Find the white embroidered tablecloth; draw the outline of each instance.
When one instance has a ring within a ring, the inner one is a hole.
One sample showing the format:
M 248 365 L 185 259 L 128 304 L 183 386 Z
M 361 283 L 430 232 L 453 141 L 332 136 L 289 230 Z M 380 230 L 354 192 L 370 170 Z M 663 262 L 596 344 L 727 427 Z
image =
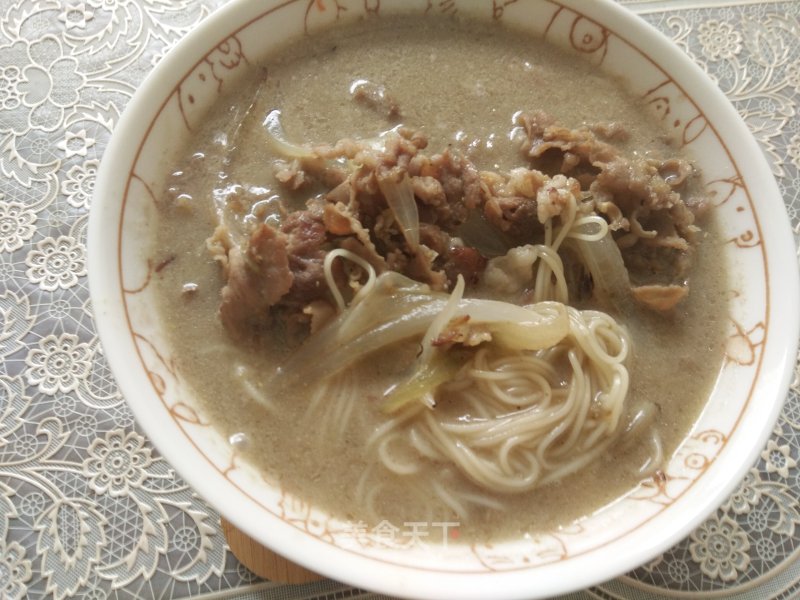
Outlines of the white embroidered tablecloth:
M 138 84 L 175 41 L 225 0 L 0 0 L 0 598 L 105 599 L 214 597 L 263 598 L 352 598 L 372 595 L 332 582 L 287 587 L 258 581 L 227 551 L 216 512 L 183 483 L 137 428 L 108 368 L 94 329 L 87 291 L 86 228 L 96 171 L 114 125 Z M 575 600 L 728 597 L 755 599 L 800 597 L 800 373 L 798 369 L 786 406 L 767 446 L 737 492 L 687 539 L 654 561 L 616 580 L 568 597 Z M 800 1 L 707 0 L 619 0 L 678 43 L 722 88 L 747 122 L 772 165 L 797 237 L 800 225 Z

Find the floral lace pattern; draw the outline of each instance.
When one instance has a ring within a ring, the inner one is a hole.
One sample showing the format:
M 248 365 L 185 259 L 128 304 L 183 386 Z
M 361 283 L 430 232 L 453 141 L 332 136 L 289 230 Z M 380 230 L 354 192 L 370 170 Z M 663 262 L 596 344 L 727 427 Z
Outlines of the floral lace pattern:
M 98 495 L 107 494 L 117 497 L 127 495 L 132 487 L 140 486 L 146 476 L 145 468 L 152 464 L 151 449 L 144 446 L 145 439 L 133 431 L 126 433 L 115 430 L 109 432 L 104 438 L 96 438 L 88 448 L 89 458 L 83 463 L 83 473 L 89 478 L 89 485 Z
M 99 162 L 114 125 L 139 82 L 178 39 L 224 0 L 9 0 L 0 7 L 0 266 L 0 598 L 181 598 L 234 589 L 256 591 L 254 577 L 227 552 L 216 514 L 182 482 L 137 429 L 108 368 L 93 327 L 86 280 L 86 221 Z M 631 574 L 578 595 L 588 598 L 701 597 L 704 592 L 739 594 L 747 598 L 792 597 L 800 590 L 800 512 L 797 499 L 800 494 L 800 368 L 785 409 L 758 462 L 725 505 L 679 545 Z M 767 155 L 782 192 L 797 235 L 800 230 L 800 2 L 709 2 L 707 8 L 677 3 L 621 0 L 678 43 L 719 85 L 746 120 Z M 334 591 L 350 598 L 361 593 L 329 582 L 273 591 L 281 597 L 321 597 Z
M 77 336 L 70 334 L 64 334 L 57 338 L 52 334 L 39 341 L 39 348 L 31 349 L 25 361 L 29 368 L 27 372 L 27 378 L 30 385 L 37 385 L 40 392 L 45 394 L 52 395 L 58 392 L 64 393 L 74 391 L 90 370 L 91 354 L 86 344 L 78 342 Z
M 698 38 L 704 53 L 713 60 L 721 58 L 731 59 L 741 51 L 742 36 L 730 23 L 713 20 L 709 20 L 699 25 L 698 30 L 699 33 Z
M 36 243 L 36 249 L 31 251 L 26 258 L 26 263 L 30 268 L 25 272 L 31 282 L 39 284 L 42 289 L 53 292 L 56 288 L 66 289 L 76 285 L 79 277 L 86 275 L 85 252 L 84 246 L 68 236 L 59 236 L 58 240 L 49 237 Z

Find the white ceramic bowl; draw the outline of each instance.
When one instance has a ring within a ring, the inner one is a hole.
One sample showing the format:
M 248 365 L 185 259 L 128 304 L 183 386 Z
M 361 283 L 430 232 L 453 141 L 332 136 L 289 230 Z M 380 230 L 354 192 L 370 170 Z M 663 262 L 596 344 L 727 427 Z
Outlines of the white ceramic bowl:
M 491 546 L 418 546 L 411 550 L 387 547 L 371 532 L 354 535 L 354 529 L 274 487 L 238 459 L 233 448 L 206 421 L 193 402 L 191 390 L 174 367 L 171 350 L 153 306 L 151 244 L 155 213 L 153 191 L 159 189 L 175 148 L 224 88 L 232 85 L 247 64 L 287 38 L 372 12 L 385 14 L 398 6 L 423 14 L 427 0 L 338 0 L 348 10 L 338 13 L 330 0 L 233 1 L 202 23 L 174 48 L 148 77 L 129 104 L 114 133 L 100 168 L 89 228 L 90 284 L 97 327 L 113 372 L 138 421 L 161 452 L 193 487 L 239 529 L 290 559 L 329 577 L 394 595 L 432 598 L 543 597 L 584 587 L 618 575 L 657 555 L 686 535 L 726 498 L 756 459 L 778 415 L 795 356 L 798 330 L 798 280 L 793 244 L 783 203 L 763 156 L 741 120 L 719 90 L 677 47 L 630 13 L 608 1 L 558 0 L 495 2 L 454 1 L 460 12 L 513 22 L 556 43 L 571 46 L 608 71 L 624 76 L 635 73 L 634 92 L 643 95 L 679 142 L 689 147 L 698 160 L 722 223 L 733 289 L 726 362 L 708 405 L 692 433 L 668 464 L 666 484 L 645 486 L 573 528 Z

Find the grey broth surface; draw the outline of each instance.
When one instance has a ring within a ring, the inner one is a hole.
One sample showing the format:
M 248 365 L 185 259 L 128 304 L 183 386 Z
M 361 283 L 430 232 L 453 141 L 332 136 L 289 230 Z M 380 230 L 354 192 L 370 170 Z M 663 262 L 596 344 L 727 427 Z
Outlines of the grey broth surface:
M 376 460 L 364 450 L 365 439 L 386 419 L 374 402 L 401 358 L 413 358 L 414 348 L 398 348 L 398 353 L 368 361 L 353 373 L 355 403 L 343 436 L 325 435 L 325 414 L 306 414 L 314 383 L 293 389 L 270 389 L 269 380 L 288 348 L 279 335 L 255 349 L 232 344 L 216 317 L 222 278 L 205 245 L 216 224 L 212 199 L 231 185 L 240 185 L 267 210 L 282 192 L 274 177 L 261 122 L 268 111 L 279 107 L 287 137 L 298 142 L 329 142 L 345 137 L 371 138 L 399 123 L 425 131 L 432 151 L 451 145 L 464 151 L 480 169 L 505 170 L 525 164 L 517 143 L 509 139 L 513 115 L 520 110 L 545 110 L 567 127 L 599 122 L 621 122 L 630 134 L 625 150 L 662 156 L 678 155 L 650 114 L 619 83 L 581 60 L 549 45 L 491 25 L 473 25 L 451 21 L 380 20 L 298 41 L 262 63 L 266 70 L 254 68 L 251 81 L 218 100 L 204 127 L 190 138 L 162 193 L 157 259 L 175 258 L 157 275 L 161 317 L 167 325 L 180 370 L 192 384 L 204 411 L 226 437 L 243 433 L 242 453 L 284 488 L 333 514 L 373 524 L 356 492 L 360 474 Z M 665 453 L 671 454 L 697 419 L 722 363 L 727 312 L 727 282 L 712 224 L 705 223 L 708 233 L 703 236 L 691 276 L 691 292 L 676 314 L 667 317 L 641 312 L 615 316 L 629 329 L 633 344 L 629 405 L 646 399 L 656 404 Z M 592 512 L 633 488 L 638 482 L 637 469 L 648 453 L 635 444 L 620 444 L 600 460 L 561 481 L 528 493 L 500 497 L 507 510 L 475 510 L 460 526 L 462 540 L 500 540 L 566 524 Z M 389 483 L 379 502 L 382 518 L 396 524 L 429 519 L 406 486 Z M 349 86 L 359 79 L 383 84 L 401 107 L 401 117 L 392 123 L 377 111 L 353 101 Z M 265 409 L 242 387 L 241 375 L 246 372 L 254 389 L 268 397 L 273 409 Z M 439 506 L 434 517 L 454 520 L 446 507 Z M 198 285 L 191 297 L 180 293 L 187 282 Z M 302 206 L 303 196 L 283 200 L 294 207 Z

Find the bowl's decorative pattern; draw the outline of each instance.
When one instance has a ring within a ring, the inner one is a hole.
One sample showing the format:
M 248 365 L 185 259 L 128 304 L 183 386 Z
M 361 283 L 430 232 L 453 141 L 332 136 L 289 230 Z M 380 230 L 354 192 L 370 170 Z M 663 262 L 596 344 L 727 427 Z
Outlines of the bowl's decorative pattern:
M 249 62 L 243 52 L 241 43 L 235 34 L 220 42 L 211 50 L 181 82 L 177 89 L 177 99 L 180 113 L 187 130 L 192 131 L 216 97 L 226 89 L 226 82 L 236 81 L 241 72 L 247 68 Z M 209 89 L 214 89 L 216 93 L 209 93 Z
M 749 402 L 758 374 L 768 327 L 768 307 L 764 249 L 759 233 L 759 225 L 748 189 L 726 146 L 697 103 L 655 59 L 629 42 L 624 35 L 571 7 L 555 2 L 498 2 L 482 17 L 525 24 L 536 34 L 585 54 L 588 59 L 620 75 L 633 69 L 638 75 L 631 87 L 648 103 L 679 145 L 688 147 L 698 158 L 711 154 L 718 160 L 703 167 L 708 179 L 708 191 L 719 212 L 731 242 L 729 252 L 735 280 L 744 262 L 749 279 L 747 295 L 736 288 L 731 305 L 731 329 L 726 362 L 717 394 L 729 394 L 733 400 L 724 415 L 717 411 L 705 415 L 660 477 L 643 484 L 622 501 L 575 525 L 529 540 L 497 545 L 450 546 L 447 554 L 434 558 L 423 549 L 448 540 L 446 527 L 440 536 L 419 537 L 400 530 L 389 536 L 385 526 L 369 529 L 362 523 L 345 523 L 320 513 L 302 499 L 295 498 L 265 478 L 252 473 L 233 448 L 209 431 L 212 427 L 191 404 L 191 389 L 174 365 L 169 346 L 153 317 L 149 281 L 162 266 L 140 256 L 152 219 L 156 219 L 157 200 L 153 192 L 164 173 L 163 161 L 154 160 L 155 150 L 173 135 L 182 136 L 192 129 L 218 95 L 236 82 L 263 51 L 261 32 L 271 24 L 289 32 L 311 34 L 320 27 L 360 16 L 375 18 L 390 7 L 389 2 L 289 1 L 256 17 L 235 30 L 220 32 L 221 41 L 209 40 L 209 48 L 167 96 L 141 144 L 138 157 L 131 170 L 120 223 L 120 274 L 130 328 L 143 366 L 166 412 L 205 460 L 244 496 L 256 501 L 264 511 L 318 539 L 347 551 L 426 570 L 465 572 L 529 569 L 596 550 L 640 527 L 673 505 L 703 476 L 732 435 Z M 457 1 L 437 5 L 438 12 L 453 13 L 462 8 Z M 431 3 L 418 2 L 421 14 L 432 10 Z M 607 526 L 614 518 L 626 524 L 625 528 Z

